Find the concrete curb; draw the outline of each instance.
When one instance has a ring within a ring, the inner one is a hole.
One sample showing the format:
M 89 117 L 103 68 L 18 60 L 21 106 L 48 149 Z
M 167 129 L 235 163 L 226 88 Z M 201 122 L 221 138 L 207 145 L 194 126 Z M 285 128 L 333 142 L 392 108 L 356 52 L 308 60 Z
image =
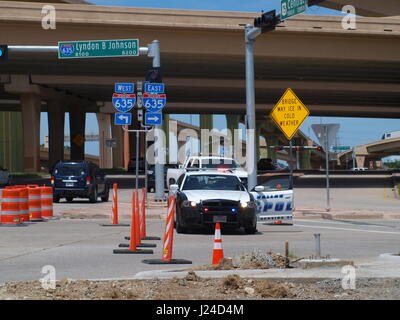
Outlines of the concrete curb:
M 298 268 L 288 269 L 273 269 L 223 270 L 201 271 L 194 271 L 199 277 L 206 278 L 223 278 L 229 275 L 238 275 L 244 278 L 257 278 L 280 279 L 342 279 L 345 275 L 342 271 L 342 267 L 338 267 L 303 269 Z M 355 267 L 357 278 L 400 278 L 400 268 L 398 268 L 398 262 L 381 261 L 377 262 L 357 265 Z M 189 271 L 183 270 L 172 269 L 170 270 L 160 270 L 144 271 L 136 273 L 132 278 L 136 280 L 153 280 L 162 279 L 185 278 Z
M 390 253 L 385 253 L 380 255 L 379 256 L 379 260 L 386 261 L 395 262 L 400 263 L 400 255 L 394 255 Z

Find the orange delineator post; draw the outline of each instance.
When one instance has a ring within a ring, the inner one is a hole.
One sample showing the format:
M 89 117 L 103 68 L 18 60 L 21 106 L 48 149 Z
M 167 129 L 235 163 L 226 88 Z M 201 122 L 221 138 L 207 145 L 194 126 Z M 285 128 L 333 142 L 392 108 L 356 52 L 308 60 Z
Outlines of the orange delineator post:
M 168 199 L 168 210 L 166 224 L 164 234 L 164 240 L 162 252 L 162 259 L 148 259 L 142 260 L 143 263 L 152 264 L 191 264 L 192 262 L 188 260 L 182 259 L 172 259 L 173 240 L 174 228 L 174 219 L 175 203 L 176 201 L 173 195 Z
M 221 231 L 220 224 L 221 223 L 217 222 L 215 228 L 215 235 L 213 252 L 212 263 L 214 265 L 218 265 L 220 261 L 220 260 L 224 258 L 224 255 L 222 247 Z
M 142 199 L 140 209 L 140 227 L 141 225 L 140 231 L 140 235 L 141 239 L 145 239 L 146 237 L 146 195 L 145 191 L 146 192 L 145 188 L 142 188 Z
M 129 224 L 121 223 L 119 223 L 118 214 L 118 184 L 114 182 L 113 187 L 112 203 L 111 218 L 111 223 L 101 224 L 99 225 L 104 226 L 129 226 Z
M 168 210 L 166 223 L 164 236 L 164 240 L 161 260 L 168 261 L 172 259 L 173 240 L 174 224 L 174 217 L 175 201 L 175 197 L 171 196 L 168 201 Z
M 139 208 L 139 200 L 138 191 L 139 190 L 135 189 L 134 194 L 134 200 L 135 198 L 134 207 L 135 225 L 135 237 L 136 245 L 139 245 L 141 241 L 140 236 L 140 227 Z
M 136 234 L 135 229 L 136 231 L 135 214 L 134 212 L 135 208 L 135 201 L 136 201 L 134 192 L 132 192 L 132 213 L 131 224 L 130 243 L 129 249 L 132 250 L 137 250 L 136 243 Z
M 113 194 L 112 211 L 112 224 L 118 224 L 118 188 L 116 183 L 114 183 L 113 186 Z
M 138 198 L 136 198 L 136 192 L 132 192 L 132 211 L 131 226 L 130 239 L 129 248 L 125 249 L 114 249 L 113 252 L 115 254 L 153 254 L 153 250 L 145 249 L 138 249 L 136 243 L 137 239 L 137 235 L 138 219 L 136 212 L 136 207 L 137 209 L 136 203 L 138 200 Z

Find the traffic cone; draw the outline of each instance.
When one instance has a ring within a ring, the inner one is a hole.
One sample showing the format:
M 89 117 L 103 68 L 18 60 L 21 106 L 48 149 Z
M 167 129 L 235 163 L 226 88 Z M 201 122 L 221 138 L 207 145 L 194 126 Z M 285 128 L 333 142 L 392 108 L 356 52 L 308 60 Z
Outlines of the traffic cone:
M 221 223 L 217 222 L 215 228 L 215 235 L 213 252 L 212 263 L 214 265 L 218 265 L 221 259 L 225 258 L 224 257 L 222 246 L 221 231 L 220 224 Z

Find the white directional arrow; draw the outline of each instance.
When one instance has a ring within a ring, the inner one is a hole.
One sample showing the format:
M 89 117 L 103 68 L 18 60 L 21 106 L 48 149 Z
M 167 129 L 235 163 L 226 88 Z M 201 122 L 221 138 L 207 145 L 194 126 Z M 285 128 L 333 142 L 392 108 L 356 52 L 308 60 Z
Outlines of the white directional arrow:
M 154 115 L 153 117 L 148 117 L 148 120 L 152 120 L 155 121 L 159 120 L 159 117 Z
M 127 123 L 129 121 L 129 117 L 128 116 L 120 115 L 117 117 L 121 120 L 125 120 L 123 121 Z

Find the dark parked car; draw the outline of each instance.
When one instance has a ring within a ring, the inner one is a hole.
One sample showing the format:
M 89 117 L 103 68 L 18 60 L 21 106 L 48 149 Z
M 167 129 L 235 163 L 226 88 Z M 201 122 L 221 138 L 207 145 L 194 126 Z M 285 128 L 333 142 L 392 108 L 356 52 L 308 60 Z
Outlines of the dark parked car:
M 11 180 L 10 174 L 7 169 L 3 168 L 0 165 L 0 186 L 6 186 L 10 185 L 10 178 Z
M 261 158 L 257 163 L 257 169 L 260 170 L 275 170 L 276 168 L 276 167 L 273 162 L 271 158 Z
M 105 203 L 109 198 L 109 184 L 104 174 L 100 172 L 99 167 L 94 163 L 87 161 L 59 161 L 54 167 L 51 179 L 53 190 L 53 198 L 54 202 L 59 202 L 60 198 L 65 198 L 69 203 L 75 198 L 88 198 L 90 202 L 95 203 L 99 196 Z
M 136 173 L 136 158 L 131 158 L 128 164 L 128 172 Z M 145 161 L 143 158 L 139 158 L 138 168 L 139 174 L 144 174 L 145 168 Z

